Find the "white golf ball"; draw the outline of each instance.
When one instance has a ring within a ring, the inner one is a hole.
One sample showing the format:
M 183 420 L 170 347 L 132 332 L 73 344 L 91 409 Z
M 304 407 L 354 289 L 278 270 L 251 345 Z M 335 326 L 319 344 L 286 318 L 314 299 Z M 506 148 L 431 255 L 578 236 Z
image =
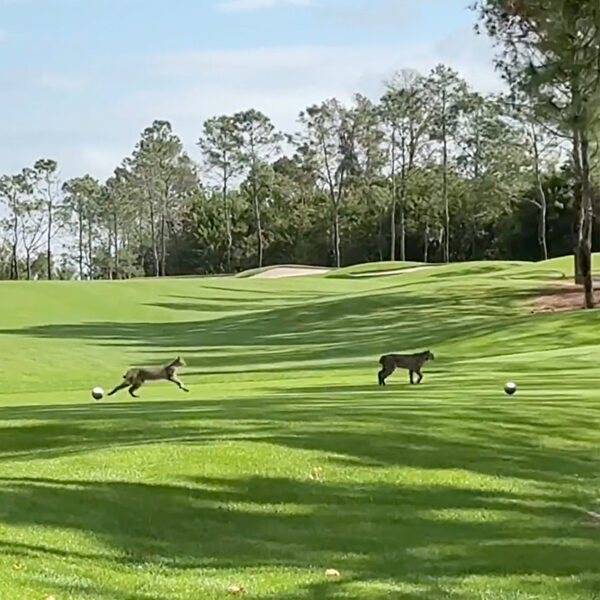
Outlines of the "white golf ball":
M 91 392 L 92 396 L 95 400 L 99 400 L 103 398 L 104 394 L 104 390 L 100 387 L 94 387 Z
M 505 391 L 508 395 L 512 395 L 516 392 L 517 388 L 516 384 L 513 382 L 507 382 L 504 387 Z

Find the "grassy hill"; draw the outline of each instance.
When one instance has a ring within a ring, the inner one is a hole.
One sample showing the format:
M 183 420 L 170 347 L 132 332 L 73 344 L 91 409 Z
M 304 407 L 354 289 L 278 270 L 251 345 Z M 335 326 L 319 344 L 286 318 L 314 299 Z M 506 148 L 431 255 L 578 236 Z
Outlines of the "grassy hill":
M 246 598 L 259 600 L 342 599 L 461 600 L 590 599 L 600 595 L 600 521 L 584 511 L 600 512 L 599 311 L 532 315 L 529 308 L 539 288 L 563 276 L 556 264 L 474 263 L 414 271 L 386 277 L 346 278 L 318 276 L 274 280 L 216 278 L 84 283 L 0 283 L 0 354 L 3 372 L 0 394 L 0 600 L 54 596 L 57 600 L 208 600 L 229 598 L 228 586 L 243 584 Z M 139 402 L 125 393 L 96 403 L 89 396 L 91 386 L 113 387 L 129 364 L 162 362 L 178 354 L 189 362 L 181 377 L 192 390 L 186 395 L 167 382 L 142 388 Z M 406 372 L 393 374 L 386 389 L 376 387 L 379 355 L 391 351 L 415 351 L 430 348 L 436 356 L 420 386 L 409 386 Z M 502 386 L 509 378 L 520 386 L 515 397 L 503 395 Z M 325 569 L 339 569 L 341 578 L 328 581 Z
M 551 259 L 537 263 L 546 267 L 558 269 L 565 273 L 566 276 L 572 277 L 574 274 L 574 268 L 575 268 L 573 256 L 567 256 Z M 592 268 L 595 275 L 600 271 L 600 253 L 595 253 L 592 257 Z
M 328 277 L 346 278 L 366 276 L 376 276 L 382 274 L 390 274 L 397 272 L 408 270 L 422 266 L 423 263 L 404 261 L 381 261 L 379 262 L 364 263 L 336 269 L 327 274 Z

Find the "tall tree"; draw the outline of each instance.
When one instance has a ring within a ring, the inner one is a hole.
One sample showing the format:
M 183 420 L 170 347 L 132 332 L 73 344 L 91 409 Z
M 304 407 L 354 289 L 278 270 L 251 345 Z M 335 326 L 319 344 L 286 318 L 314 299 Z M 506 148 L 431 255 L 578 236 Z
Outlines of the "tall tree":
M 443 229 L 440 225 L 443 208 L 441 201 L 441 193 L 440 186 L 435 184 L 439 181 L 439 167 L 435 163 L 429 162 L 412 170 L 406 181 L 407 192 L 413 200 L 414 209 L 407 219 L 407 227 L 415 233 L 420 246 L 422 261 L 427 263 L 430 259 L 430 252 L 432 243 L 439 240 L 441 231 L 443 237 Z
M 347 189 L 349 179 L 356 170 L 357 162 L 356 155 L 355 122 L 354 115 L 336 99 L 330 99 L 319 105 L 313 105 L 300 114 L 300 123 L 305 127 L 299 139 L 300 143 L 298 150 L 309 168 L 323 187 L 329 199 L 332 214 L 334 259 L 337 267 L 341 267 L 341 237 L 340 216 Z
M 130 173 L 122 167 L 118 167 L 104 184 L 101 198 L 100 225 L 104 231 L 107 245 L 106 250 L 108 262 L 107 266 L 109 278 L 127 278 L 137 271 L 143 271 L 143 265 L 135 265 L 136 261 L 143 258 L 143 245 L 144 241 L 142 211 L 139 207 L 142 203 L 140 191 Z
M 216 176 L 221 191 L 225 223 L 227 264 L 227 270 L 231 272 L 232 249 L 233 245 L 232 220 L 230 201 L 229 195 L 231 182 L 234 177 L 239 174 L 242 168 L 240 153 L 242 142 L 240 130 L 240 119 L 225 115 L 207 120 L 203 127 L 203 134 L 198 143 L 203 154 L 205 170 Z
M 440 144 L 442 185 L 442 197 L 444 221 L 444 260 L 447 264 L 450 260 L 450 209 L 448 183 L 450 164 L 450 149 L 456 135 L 459 121 L 460 111 L 467 88 L 466 84 L 455 71 L 443 65 L 439 65 L 432 70 L 425 83 L 427 91 L 427 101 L 430 108 L 431 121 L 430 135 L 432 139 Z
M 63 192 L 65 196 L 65 203 L 75 221 L 69 221 L 69 225 L 75 230 L 77 243 L 77 262 L 80 279 L 94 279 L 93 233 L 96 223 L 95 219 L 98 212 L 99 201 L 102 191 L 101 184 L 89 175 L 85 176 L 69 180 L 63 184 Z
M 103 188 L 103 210 L 101 214 L 101 218 L 107 235 L 107 251 L 109 259 L 109 279 L 118 278 L 120 274 L 119 264 L 120 248 L 120 234 L 122 229 L 125 229 L 125 213 L 124 209 L 128 198 L 128 191 L 127 174 L 123 169 L 117 168 L 111 177 L 108 178 Z
M 34 163 L 33 171 L 36 181 L 36 187 L 45 205 L 46 215 L 46 271 L 48 280 L 52 279 L 53 266 L 52 261 L 52 243 L 56 230 L 54 219 L 54 212 L 60 196 L 60 184 L 58 176 L 58 165 L 56 161 L 49 159 L 40 159 Z
M 523 143 L 524 139 L 522 128 L 513 126 L 507 111 L 508 107 L 501 97 L 483 95 L 469 91 L 463 95 L 458 126 L 455 138 L 456 146 L 456 166 L 465 183 L 461 197 L 458 220 L 459 231 L 464 251 L 470 246 L 467 254 L 474 258 L 478 255 L 476 245 L 479 237 L 500 218 L 510 212 L 513 202 L 519 201 L 530 185 L 528 177 L 530 166 Z
M 513 128 L 518 132 L 517 137 L 519 147 L 529 164 L 535 194 L 525 194 L 523 198 L 538 210 L 538 240 L 541 258 L 545 260 L 549 257 L 547 233 L 548 201 L 544 181 L 546 174 L 552 174 L 561 157 L 561 137 L 554 132 L 552 123 L 543 120 L 541 115 L 536 114 L 534 105 L 525 94 L 518 99 L 514 98 L 505 100 L 506 105 L 510 107 L 509 115 L 513 117 L 510 122 Z
M 235 122 L 237 126 L 239 146 L 239 160 L 247 173 L 248 191 L 254 211 L 254 215 L 257 241 L 257 267 L 263 267 L 264 237 L 261 206 L 263 198 L 269 193 L 270 181 L 264 178 L 264 165 L 272 160 L 280 151 L 280 144 L 283 138 L 276 130 L 270 119 L 261 112 L 252 109 L 235 114 Z
M 191 161 L 183 149 L 181 141 L 173 132 L 170 122 L 164 121 L 154 121 L 152 125 L 144 130 L 132 156 L 124 162 L 124 167 L 129 171 L 132 184 L 137 188 L 140 204 L 146 205 L 149 226 L 154 275 L 159 276 L 167 274 L 167 241 L 170 233 L 181 217 L 181 212 L 188 202 L 192 194 L 197 191 L 199 183 L 196 171 Z
M 400 260 L 406 261 L 406 239 L 407 179 L 416 165 L 416 159 L 422 149 L 429 121 L 423 91 L 423 78 L 413 71 L 405 70 L 397 74 L 387 85 L 387 89 L 381 101 L 381 112 L 386 128 L 389 162 L 389 176 L 391 192 L 390 223 L 390 260 L 396 260 L 397 229 L 396 214 L 399 206 L 400 250 Z M 398 186 L 398 169 L 400 173 Z
M 540 111 L 554 119 L 557 127 L 571 139 L 573 168 L 576 180 L 575 194 L 579 205 L 577 249 L 575 253 L 578 273 L 584 285 L 585 307 L 592 308 L 595 304 L 592 276 L 591 251 L 593 212 L 593 190 L 591 176 L 591 163 L 592 147 L 597 144 L 596 136 L 600 119 L 600 8 L 598 0 L 478 0 L 474 5 L 487 32 L 495 39 L 501 49 L 496 64 L 514 90 L 527 93 Z
M 34 256 L 42 246 L 48 224 L 46 218 L 45 204 L 43 199 L 37 194 L 36 183 L 37 176 L 34 170 L 28 168 L 23 170 L 22 175 L 19 181 L 21 188 L 22 198 L 19 210 L 19 218 L 20 222 L 19 227 L 21 241 L 25 254 L 26 276 L 29 281 L 32 277 L 32 272 L 31 267 Z
M 19 279 L 20 276 L 18 254 L 19 254 L 20 234 L 19 228 L 22 197 L 24 193 L 24 177 L 22 173 L 15 175 L 5 175 L 0 178 L 0 198 L 5 207 L 7 212 L 7 216 L 2 223 L 4 228 L 9 234 L 11 252 L 10 271 L 10 275 L 11 279 Z

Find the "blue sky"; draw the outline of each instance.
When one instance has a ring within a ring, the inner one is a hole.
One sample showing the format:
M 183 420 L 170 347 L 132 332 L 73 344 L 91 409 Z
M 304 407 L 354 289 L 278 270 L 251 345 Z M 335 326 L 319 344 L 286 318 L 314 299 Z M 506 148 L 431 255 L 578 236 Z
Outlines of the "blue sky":
M 281 129 L 293 130 L 298 112 L 309 104 L 334 96 L 348 101 L 356 91 L 377 99 L 382 90 L 382 82 L 401 68 L 413 68 L 425 72 L 441 61 L 457 69 L 474 87 L 487 92 L 499 87 L 491 62 L 492 52 L 488 41 L 472 34 L 474 15 L 466 9 L 467 0 L 217 0 L 0 0 L 0 140 L 0 173 L 15 172 L 42 156 L 58 159 L 64 178 L 86 173 L 105 178 L 132 149 L 141 130 L 155 118 L 169 119 L 194 158 L 203 120 L 213 115 L 254 107 L 266 112 Z

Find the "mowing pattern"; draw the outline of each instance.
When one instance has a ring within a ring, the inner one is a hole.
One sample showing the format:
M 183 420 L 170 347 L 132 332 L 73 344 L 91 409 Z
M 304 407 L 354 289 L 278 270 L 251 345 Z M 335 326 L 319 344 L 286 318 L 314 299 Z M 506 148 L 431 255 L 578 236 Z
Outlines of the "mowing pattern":
M 517 263 L 474 263 L 373 278 L 314 277 L 271 280 L 225 278 L 97 283 L 6 283 L 1 285 L 0 349 L 4 373 L 0 404 L 0 599 L 191 600 L 228 598 L 231 584 L 245 587 L 245 598 L 282 600 L 359 598 L 417 600 L 591 599 L 600 593 L 600 443 L 598 313 L 529 314 L 533 295 L 557 275 L 556 269 Z M 192 390 L 188 396 L 167 383 L 144 387 L 135 403 L 126 395 L 95 403 L 88 392 L 95 385 L 111 388 L 130 364 L 162 362 L 180 353 L 188 363 L 181 376 Z M 437 355 L 420 386 L 409 386 L 405 372 L 395 372 L 384 389 L 376 386 L 379 355 L 429 349 Z M 502 393 L 504 381 L 515 380 L 520 389 L 513 398 Z M 326 578 L 328 567 L 339 570 L 340 578 Z

